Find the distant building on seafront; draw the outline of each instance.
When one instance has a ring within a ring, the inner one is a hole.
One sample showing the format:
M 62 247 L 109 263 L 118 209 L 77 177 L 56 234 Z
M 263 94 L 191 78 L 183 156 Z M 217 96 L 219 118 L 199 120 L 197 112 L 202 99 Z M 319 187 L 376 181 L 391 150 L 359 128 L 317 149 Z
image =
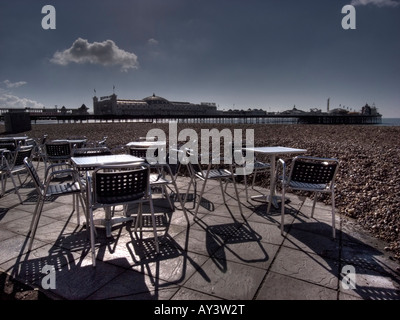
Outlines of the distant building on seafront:
M 157 96 L 154 94 L 141 100 L 125 99 L 118 99 L 116 94 L 111 95 L 98 98 L 93 96 L 93 109 L 95 115 L 135 115 L 150 116 L 154 114 L 171 116 L 178 115 L 188 115 L 193 116 L 210 115 L 214 115 L 218 114 L 216 103 L 205 103 L 195 104 L 188 102 L 182 102 L 170 101 L 164 98 Z
M 266 111 L 260 109 L 236 110 L 223 111 L 217 109 L 216 103 L 210 102 L 202 102 L 198 104 L 187 102 L 170 101 L 154 94 L 141 100 L 129 99 L 119 99 L 115 93 L 109 96 L 104 96 L 99 98 L 95 96 L 93 98 L 93 107 L 94 115 L 138 115 L 146 117 L 155 115 L 160 116 L 189 116 L 187 117 L 218 116 L 224 115 L 241 117 L 246 116 L 266 116 Z

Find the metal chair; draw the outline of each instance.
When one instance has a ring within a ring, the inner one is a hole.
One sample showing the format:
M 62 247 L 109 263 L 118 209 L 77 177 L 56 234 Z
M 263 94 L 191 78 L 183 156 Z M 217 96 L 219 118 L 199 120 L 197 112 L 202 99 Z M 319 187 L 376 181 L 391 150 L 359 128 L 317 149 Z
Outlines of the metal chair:
M 46 158 L 46 162 L 54 163 L 65 162 L 69 162 L 69 161 L 71 157 L 71 146 L 69 142 L 47 142 L 45 144 Z
M 26 157 L 30 159 L 32 156 L 33 146 L 22 146 L 17 149 L 13 158 L 8 158 L 13 160 L 10 166 L 9 161 L 6 156 L 3 159 L 5 166 L 2 173 L 2 194 L 3 196 L 6 188 L 7 178 L 9 175 L 10 177 L 21 204 L 23 202 L 17 186 L 13 177 L 16 173 L 20 184 L 20 188 L 26 180 L 26 178 L 23 183 L 19 175 L 22 173 L 26 173 L 26 169 L 24 165 L 24 160 Z M 4 178 L 5 175 L 5 180 Z
M 9 163 L 13 161 L 13 158 L 11 153 L 10 150 L 6 149 L 1 149 L 0 152 L 0 167 L 1 187 L 2 187 L 1 194 L 2 198 L 4 196 L 5 192 L 6 185 L 5 185 L 7 178 L 9 174 Z M 14 179 L 13 175 L 10 175 L 13 184 L 15 189 L 17 189 L 17 186 Z
M 118 205 L 139 204 L 139 211 L 136 218 L 135 229 L 135 233 L 142 219 L 142 203 L 148 202 L 150 206 L 152 223 L 156 249 L 159 252 L 156 223 L 150 185 L 150 167 L 146 164 L 124 165 L 105 166 L 98 168 L 91 174 L 87 173 L 88 199 L 90 226 L 90 230 L 92 258 L 92 265 L 96 266 L 95 251 L 95 227 L 93 215 L 94 210 L 101 208 L 105 208 L 106 220 L 106 228 L 110 228 L 114 223 L 111 219 L 111 208 Z M 121 219 L 115 220 L 115 224 L 134 219 L 127 216 Z
M 28 251 L 31 250 L 33 242 L 46 198 L 57 196 L 73 195 L 73 208 L 77 210 L 77 223 L 80 224 L 79 207 L 78 198 L 81 202 L 82 207 L 85 207 L 82 195 L 83 189 L 77 171 L 71 168 L 60 170 L 52 170 L 57 167 L 63 166 L 66 164 L 54 164 L 48 167 L 45 173 L 45 179 L 44 184 L 40 179 L 35 168 L 30 159 L 26 158 L 23 160 L 26 168 L 34 181 L 35 187 L 39 197 L 34 211 L 28 235 L 30 236 L 30 242 L 28 247 Z M 72 181 L 70 182 L 60 184 L 58 183 L 51 183 L 54 181 L 54 177 L 60 173 L 68 173 L 72 175 Z M 88 220 L 86 216 L 87 225 L 88 224 Z
M 271 167 L 271 164 L 262 162 L 255 159 L 254 155 L 248 159 L 246 156 L 246 151 L 244 148 L 246 147 L 246 143 L 244 140 L 243 144 L 238 147 L 232 143 L 232 152 L 234 167 L 236 169 L 241 168 L 241 175 L 243 176 L 244 182 L 245 187 L 246 199 L 248 199 L 248 194 L 247 175 L 253 174 L 252 184 L 251 186 L 254 190 L 255 181 L 257 173 L 262 172 L 269 171 Z M 241 164 L 238 164 L 234 159 L 241 159 L 243 160 Z M 246 173 L 246 168 L 252 168 L 251 172 Z
M 35 142 L 32 158 L 32 159 L 37 161 L 37 165 L 36 169 L 38 169 L 41 160 L 45 166 L 45 170 L 46 168 L 46 158 L 45 143 L 47 142 L 48 136 L 47 134 L 44 134 L 42 138 L 37 140 L 36 144 Z
M 321 158 L 305 156 L 298 156 L 293 159 L 290 172 L 287 176 L 287 167 L 284 160 L 280 159 L 278 161 L 277 174 L 280 163 L 282 166 L 282 176 L 277 179 L 281 184 L 282 188 L 281 203 L 281 233 L 283 236 L 284 229 L 285 197 L 286 189 L 315 192 L 312 210 L 311 219 L 313 216 L 318 194 L 321 193 L 331 193 L 332 211 L 332 235 L 334 239 L 336 235 L 335 228 L 335 198 L 334 194 L 335 184 L 335 178 L 339 165 L 339 161 L 334 158 Z
M 129 154 L 137 157 L 142 158 L 150 165 L 150 187 L 154 189 L 155 188 L 162 188 L 162 195 L 167 199 L 171 209 L 174 210 L 174 206 L 171 200 L 170 195 L 168 191 L 168 186 L 173 185 L 176 193 L 182 206 L 183 206 L 178 188 L 176 184 L 175 177 L 169 165 L 163 161 L 158 161 L 158 149 L 156 148 L 150 152 L 151 158 L 148 157 L 148 152 L 149 148 L 143 148 L 129 147 Z M 167 178 L 169 175 L 170 179 Z
M 226 203 L 225 190 L 221 182 L 224 181 L 227 183 L 232 182 L 234 186 L 236 198 L 237 199 L 240 213 L 243 215 L 237 187 L 236 182 L 236 176 L 233 169 L 232 159 L 229 160 L 227 164 L 229 166 L 229 170 L 221 166 L 219 167 L 213 166 L 213 162 L 220 162 L 219 160 L 224 161 L 224 158 L 219 155 L 210 155 L 209 162 L 207 169 L 203 169 L 201 165 L 197 161 L 193 162 L 193 160 L 200 157 L 193 154 L 188 149 L 189 155 L 189 167 L 191 175 L 191 179 L 187 190 L 186 195 L 188 194 L 191 184 L 194 184 L 196 191 L 196 179 L 203 181 L 202 190 L 201 188 L 198 204 L 197 202 L 194 215 L 196 219 L 198 211 L 204 192 L 207 180 L 218 180 L 219 182 L 224 203 Z
M 268 163 L 263 162 L 256 159 L 254 159 L 253 168 L 253 173 L 252 188 L 254 189 L 255 182 L 256 178 L 256 175 L 261 172 L 269 172 L 271 167 L 272 166 Z

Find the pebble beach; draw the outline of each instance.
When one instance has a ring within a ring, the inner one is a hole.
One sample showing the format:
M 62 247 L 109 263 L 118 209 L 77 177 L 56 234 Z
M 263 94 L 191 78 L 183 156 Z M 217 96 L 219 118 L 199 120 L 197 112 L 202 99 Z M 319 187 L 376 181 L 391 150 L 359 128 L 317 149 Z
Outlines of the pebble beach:
M 246 129 L 254 129 L 255 146 L 281 146 L 307 149 L 306 155 L 321 157 L 333 157 L 340 160 L 340 166 L 336 179 L 336 207 L 339 214 L 350 219 L 355 219 L 360 227 L 374 236 L 388 243 L 386 250 L 392 253 L 393 257 L 400 260 L 400 127 L 392 126 L 352 125 L 329 125 L 239 124 L 235 125 L 225 124 L 178 124 L 178 132 L 183 129 L 188 128 L 194 129 L 200 137 L 201 129 L 242 129 L 243 135 Z M 89 143 L 101 140 L 104 136 L 108 137 L 107 146 L 115 150 L 129 142 L 145 136 L 150 129 L 158 128 L 164 131 L 168 139 L 169 127 L 168 123 L 139 123 L 126 122 L 105 123 L 98 123 L 32 124 L 32 131 L 21 133 L 37 139 L 48 133 L 49 139 L 59 139 L 86 136 Z M 269 186 L 269 177 L 259 173 L 257 177 L 257 184 L 264 187 Z M 4 126 L 0 125 L 0 135 L 5 137 Z M 320 199 L 329 205 L 329 197 Z

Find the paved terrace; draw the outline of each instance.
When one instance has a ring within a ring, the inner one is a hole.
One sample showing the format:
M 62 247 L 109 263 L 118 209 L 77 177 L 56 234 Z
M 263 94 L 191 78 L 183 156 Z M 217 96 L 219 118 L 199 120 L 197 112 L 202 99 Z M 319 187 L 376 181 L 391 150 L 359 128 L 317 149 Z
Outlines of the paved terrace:
M 24 202 L 20 204 L 9 179 L 5 196 L 0 199 L 0 269 L 24 283 L 34 286 L 53 299 L 134 299 L 157 300 L 211 300 L 330 299 L 400 299 L 399 265 L 383 250 L 384 244 L 358 230 L 352 222 L 337 216 L 337 240 L 331 240 L 330 207 L 318 202 L 313 220 L 310 216 L 312 200 L 289 193 L 290 202 L 286 204 L 286 234 L 282 238 L 279 227 L 280 211 L 275 209 L 266 215 L 266 204 L 246 199 L 243 185 L 239 184 L 243 216 L 239 212 L 236 200 L 228 195 L 227 204 L 223 204 L 218 183 L 211 181 L 207 184 L 205 198 L 199 211 L 198 219 L 194 221 L 191 209 L 193 203 L 188 203 L 188 221 L 182 210 L 170 211 L 166 200 L 156 200 L 156 211 L 160 214 L 157 220 L 160 232 L 160 254 L 156 254 L 152 237 L 151 227 L 138 238 L 130 223 L 114 227 L 111 240 L 106 238 L 104 229 L 99 229 L 96 247 L 97 267 L 93 269 L 90 254 L 90 245 L 85 226 L 77 224 L 76 213 L 72 213 L 72 196 L 66 196 L 46 201 L 32 251 L 27 253 L 27 233 L 37 198 L 32 181 L 20 189 Z M 56 288 L 44 290 L 42 284 L 42 269 L 46 264 L 56 268 Z M 356 287 L 352 289 L 343 289 L 341 272 L 346 265 L 354 267 L 356 274 Z M 267 192 L 256 186 L 255 190 L 249 188 L 249 196 Z M 183 191 L 188 182 L 187 178 L 179 177 L 178 181 Z M 233 195 L 233 187 L 230 183 L 226 193 Z M 81 221 L 85 221 L 84 217 L 81 210 Z

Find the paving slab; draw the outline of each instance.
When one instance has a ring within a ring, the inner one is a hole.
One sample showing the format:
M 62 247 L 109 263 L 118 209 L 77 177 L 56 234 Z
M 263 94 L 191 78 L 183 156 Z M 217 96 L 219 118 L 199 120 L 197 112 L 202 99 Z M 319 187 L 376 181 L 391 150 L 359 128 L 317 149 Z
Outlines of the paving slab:
M 337 261 L 322 257 L 316 254 L 313 254 L 306 252 L 285 247 L 281 247 L 271 267 L 271 271 L 285 275 L 336 290 L 338 289 L 339 273 L 339 265 Z
M 280 207 L 274 208 L 267 214 L 267 203 L 246 198 L 244 186 L 238 183 L 242 213 L 241 215 L 232 184 L 227 187 L 226 203 L 224 203 L 218 182 L 209 180 L 207 184 L 197 218 L 194 218 L 193 197 L 188 198 L 186 216 L 175 196 L 171 195 L 177 208 L 173 212 L 165 199 L 155 200 L 156 221 L 159 239 L 160 253 L 156 253 L 151 221 L 147 215 L 144 219 L 143 232 L 133 232 L 137 206 L 128 208 L 134 217 L 132 222 L 114 226 L 110 238 L 106 237 L 104 228 L 96 228 L 96 268 L 92 266 L 89 236 L 82 209 L 80 213 L 80 226 L 72 206 L 72 197 L 46 199 L 31 253 L 26 251 L 29 240 L 27 234 L 37 199 L 36 191 L 30 182 L 20 190 L 24 203 L 20 204 L 17 196 L 11 189 L 0 200 L 0 271 L 7 273 L 19 281 L 34 287 L 53 299 L 78 300 L 82 299 L 141 300 L 277 300 L 400 300 L 400 265 L 385 249 L 385 243 L 367 234 L 353 221 L 337 214 L 335 219 L 337 235 L 336 240 L 332 240 L 331 207 L 320 202 L 316 204 L 314 215 L 311 219 L 312 199 L 288 192 L 285 207 L 285 223 L 283 236 L 280 230 L 281 215 Z M 43 278 L 47 275 L 41 271 L 47 266 L 55 267 L 56 288 L 44 288 Z M 248 196 L 269 194 L 269 190 L 257 186 L 248 188 Z M 355 274 L 355 286 L 350 288 L 345 285 L 351 277 L 345 272 L 350 266 Z M 178 182 L 181 192 L 185 193 L 189 181 L 187 177 L 179 176 Z M 100 218 L 104 218 L 104 212 L 100 209 L 94 214 Z M 144 205 L 143 210 L 148 213 L 150 208 Z
M 230 261 L 221 261 L 210 259 L 201 267 L 205 274 L 198 273 L 194 274 L 184 285 L 185 287 L 218 297 L 223 299 L 234 300 L 252 300 L 265 275 L 266 271 L 253 267 Z
M 256 297 L 257 300 L 337 300 L 337 296 L 338 294 L 336 290 L 322 286 L 296 278 L 271 271 L 265 279 Z

